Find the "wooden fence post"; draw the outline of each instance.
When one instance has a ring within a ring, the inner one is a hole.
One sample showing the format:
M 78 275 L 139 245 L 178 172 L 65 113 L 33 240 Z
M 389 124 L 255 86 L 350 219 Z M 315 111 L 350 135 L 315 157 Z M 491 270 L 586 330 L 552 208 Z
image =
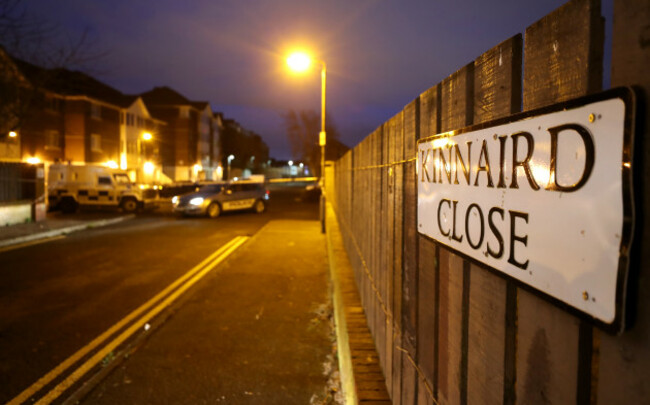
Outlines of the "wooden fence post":
M 637 222 L 637 226 L 642 228 L 636 247 L 640 253 L 637 261 L 633 264 L 631 278 L 631 293 L 635 302 L 629 310 L 636 312 L 636 321 L 631 330 L 624 332 L 620 337 L 601 334 L 600 347 L 600 358 L 597 395 L 598 403 L 647 403 L 650 399 L 650 385 L 649 380 L 650 366 L 650 215 L 648 211 L 650 198 L 650 88 L 650 0 L 615 0 L 614 5 L 612 67 L 612 86 L 636 85 L 642 89 L 645 98 L 636 113 L 641 117 L 639 130 L 637 134 L 637 145 L 635 166 L 640 166 L 640 180 L 638 184 L 642 186 L 642 202 L 637 208 L 637 213 L 641 213 L 642 222 Z

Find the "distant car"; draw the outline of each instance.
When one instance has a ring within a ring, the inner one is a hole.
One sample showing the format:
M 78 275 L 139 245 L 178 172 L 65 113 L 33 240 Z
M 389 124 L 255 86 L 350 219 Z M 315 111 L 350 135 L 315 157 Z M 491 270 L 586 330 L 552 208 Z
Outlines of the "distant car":
M 262 182 L 239 181 L 230 183 L 218 183 L 205 185 L 195 192 L 173 197 L 172 200 L 174 212 L 185 215 L 200 216 L 206 216 L 212 218 L 217 218 L 223 211 L 246 210 L 251 210 L 257 213 L 263 213 L 266 209 L 269 199 L 270 193 Z

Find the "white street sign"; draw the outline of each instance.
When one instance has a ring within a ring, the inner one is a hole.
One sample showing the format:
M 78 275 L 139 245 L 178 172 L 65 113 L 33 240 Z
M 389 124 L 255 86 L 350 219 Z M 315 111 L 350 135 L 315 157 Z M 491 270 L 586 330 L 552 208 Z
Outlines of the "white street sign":
M 418 231 L 473 260 L 505 274 L 608 325 L 620 321 L 621 283 L 626 283 L 629 249 L 633 231 L 631 160 L 632 138 L 628 127 L 630 108 L 618 91 L 578 102 L 555 106 L 535 112 L 515 116 L 514 121 L 503 121 L 433 136 L 419 141 L 417 155 L 418 209 Z

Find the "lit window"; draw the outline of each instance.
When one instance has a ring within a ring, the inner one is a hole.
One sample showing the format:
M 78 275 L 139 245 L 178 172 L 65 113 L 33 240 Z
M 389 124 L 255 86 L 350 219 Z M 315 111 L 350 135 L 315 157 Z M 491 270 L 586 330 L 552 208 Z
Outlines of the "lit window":
M 180 118 L 189 118 L 190 116 L 190 114 L 189 107 L 180 107 L 179 114 L 180 112 Z

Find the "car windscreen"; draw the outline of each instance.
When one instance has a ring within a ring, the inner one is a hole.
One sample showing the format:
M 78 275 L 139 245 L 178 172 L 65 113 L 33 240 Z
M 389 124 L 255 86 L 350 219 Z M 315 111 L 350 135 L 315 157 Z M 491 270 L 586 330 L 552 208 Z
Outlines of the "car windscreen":
M 208 185 L 202 186 L 199 190 L 200 193 L 219 193 L 221 190 L 223 186 L 222 185 L 218 185 L 212 184 L 214 185 Z

